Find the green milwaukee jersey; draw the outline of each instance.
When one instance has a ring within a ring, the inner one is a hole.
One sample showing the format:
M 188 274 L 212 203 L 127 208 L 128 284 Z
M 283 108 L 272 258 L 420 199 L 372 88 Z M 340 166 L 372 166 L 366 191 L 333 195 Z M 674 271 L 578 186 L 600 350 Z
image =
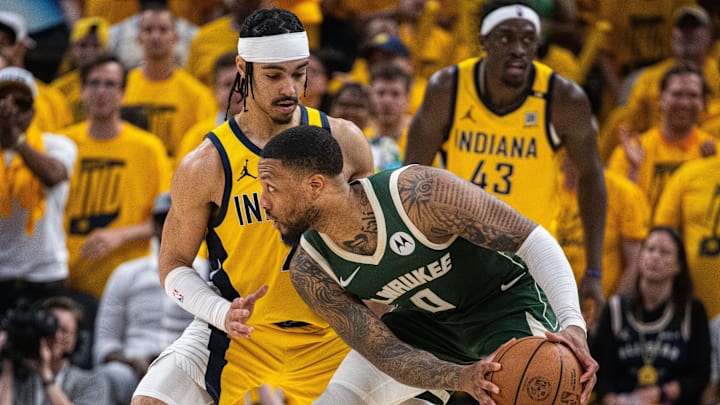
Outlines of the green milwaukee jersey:
M 300 244 L 316 262 L 344 289 L 360 298 L 392 305 L 395 309 L 383 316 L 383 320 L 400 339 L 446 360 L 461 363 L 470 363 L 488 355 L 509 338 L 543 334 L 544 330 L 557 331 L 558 323 L 544 293 L 529 273 L 526 264 L 516 255 L 483 248 L 457 236 L 442 245 L 429 241 L 409 219 L 402 205 L 397 188 L 397 178 L 404 168 L 379 173 L 368 178 L 359 180 L 372 206 L 377 222 L 377 247 L 373 256 L 361 255 L 346 251 L 324 235 L 314 231 L 305 232 Z

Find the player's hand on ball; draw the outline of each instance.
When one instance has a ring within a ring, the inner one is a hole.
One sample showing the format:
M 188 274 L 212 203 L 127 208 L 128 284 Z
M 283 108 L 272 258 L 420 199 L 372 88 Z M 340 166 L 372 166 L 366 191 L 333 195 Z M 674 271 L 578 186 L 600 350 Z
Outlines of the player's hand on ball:
M 585 332 L 580 328 L 576 326 L 569 326 L 568 328 L 559 332 L 555 333 L 546 332 L 546 336 L 550 341 L 563 343 L 572 350 L 583 368 L 583 374 L 580 379 L 580 382 L 583 386 L 582 394 L 580 399 L 582 404 L 586 404 L 590 398 L 590 396 L 597 381 L 597 373 L 599 366 L 597 362 L 592 357 L 589 349 Z
M 266 294 L 268 289 L 268 285 L 264 285 L 256 291 L 244 297 L 235 298 L 231 303 L 230 309 L 228 311 L 225 318 L 225 328 L 229 335 L 234 338 L 249 338 L 254 329 L 246 324 L 248 320 L 251 316 L 254 309 L 255 302 Z
M 468 393 L 482 405 L 495 405 L 495 403 L 488 393 L 499 393 L 499 387 L 486 379 L 490 373 L 500 370 L 501 364 L 495 361 L 496 354 L 504 350 L 509 345 L 517 339 L 513 338 L 499 347 L 491 354 L 485 358 L 467 367 L 461 374 L 461 385 L 464 391 Z

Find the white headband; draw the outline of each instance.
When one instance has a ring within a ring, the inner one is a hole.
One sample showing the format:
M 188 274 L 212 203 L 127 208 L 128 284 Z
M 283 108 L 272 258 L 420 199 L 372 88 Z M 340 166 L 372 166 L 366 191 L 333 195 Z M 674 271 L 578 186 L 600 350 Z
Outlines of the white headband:
M 523 19 L 533 24 L 539 37 L 541 31 L 539 15 L 532 9 L 523 5 L 515 4 L 501 7 L 489 13 L 482 22 L 481 29 L 481 35 L 487 35 L 494 27 L 503 22 L 510 19 Z
M 309 57 L 309 48 L 307 35 L 305 31 L 258 37 L 242 37 L 238 39 L 238 55 L 248 62 L 271 63 L 276 63 L 296 60 Z

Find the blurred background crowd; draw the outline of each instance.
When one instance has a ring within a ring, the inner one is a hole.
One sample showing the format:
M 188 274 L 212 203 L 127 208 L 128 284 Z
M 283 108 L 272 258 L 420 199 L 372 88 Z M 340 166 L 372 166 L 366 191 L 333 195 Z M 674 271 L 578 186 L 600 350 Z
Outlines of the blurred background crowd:
M 15 404 L 36 388 L 77 403 L 126 404 L 152 359 L 180 333 L 190 320 L 165 294 L 157 279 L 157 244 L 170 202 L 167 192 L 174 167 L 201 142 L 205 133 L 242 109 L 238 96 L 228 97 L 235 81 L 238 28 L 246 16 L 260 7 L 283 7 L 297 14 L 309 34 L 311 53 L 303 104 L 354 122 L 368 136 L 377 170 L 399 167 L 403 162 L 408 124 L 424 99 L 427 83 L 435 71 L 483 53 L 478 41 L 478 14 L 483 0 L 1 0 L 0 5 L 0 144 L 4 159 L 0 172 L 0 295 L 3 371 L 0 377 L 0 399 L 13 386 Z M 608 301 L 604 308 L 583 304 L 594 352 L 602 370 L 621 380 L 622 360 L 612 346 L 621 340 L 618 324 L 631 321 L 623 312 L 639 314 L 638 303 L 653 292 L 645 287 L 651 260 L 664 260 L 677 313 L 659 328 L 677 331 L 674 346 L 661 346 L 658 327 L 664 312 L 642 316 L 657 343 L 643 358 L 650 361 L 662 355 L 673 374 L 708 369 L 683 384 L 685 403 L 719 404 L 720 280 L 720 164 L 715 152 L 720 138 L 720 2 L 711 0 L 533 0 L 544 26 L 537 59 L 581 85 L 590 99 L 605 171 L 608 196 L 602 289 Z M 561 205 L 553 231 L 580 278 L 585 269 L 582 227 L 575 196 L 577 184 L 571 163 L 557 174 Z M 112 79 L 92 79 L 100 57 L 119 61 L 124 71 Z M 252 394 L 247 403 L 275 404 L 279 396 L 261 390 Z M 603 403 L 643 403 L 642 391 L 633 398 L 603 398 Z M 598 389 L 608 393 L 624 391 L 602 377 Z M 455 395 L 454 403 L 474 403 L 465 395 Z M 19 383 L 34 373 L 36 386 Z M 206 272 L 202 251 L 195 266 Z M 713 368 L 685 361 L 689 356 Z M 622 303 L 610 297 L 631 297 Z

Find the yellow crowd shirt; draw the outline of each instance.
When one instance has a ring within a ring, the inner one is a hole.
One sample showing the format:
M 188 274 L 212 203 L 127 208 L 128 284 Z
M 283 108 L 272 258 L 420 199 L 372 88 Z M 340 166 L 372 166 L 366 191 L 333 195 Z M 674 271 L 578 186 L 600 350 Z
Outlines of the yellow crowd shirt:
M 487 106 L 480 93 L 479 76 L 480 58 L 466 60 L 457 65 L 457 78 L 451 127 L 441 151 L 448 170 L 477 185 L 506 202 L 525 215 L 551 230 L 553 221 L 556 217 L 557 201 L 556 182 L 562 158 L 558 152 L 560 140 L 553 137 L 549 120 L 549 96 L 551 92 L 554 74 L 550 68 L 538 62 L 534 62 L 531 76 L 532 88 L 521 105 L 513 111 L 500 115 Z
M 37 80 L 35 82 L 38 92 L 37 96 L 34 101 L 35 115 L 31 124 L 37 129 L 42 132 L 52 132 L 65 127 L 72 123 L 72 114 L 68 102 L 63 94 L 56 89 Z
M 86 120 L 62 131 L 77 144 L 78 156 L 70 185 L 70 191 L 66 207 L 65 225 L 69 255 L 69 270 L 68 285 L 99 298 L 111 273 L 119 264 L 149 254 L 150 240 L 138 240 L 124 244 L 107 256 L 95 262 L 81 256 L 80 248 L 92 232 L 99 229 L 111 229 L 140 224 L 150 219 L 155 197 L 160 193 L 168 190 L 171 175 L 169 162 L 160 141 L 151 134 L 124 122 L 121 134 L 110 140 L 96 140 L 88 135 L 88 125 Z
M 627 124 L 632 128 L 638 131 L 644 131 L 661 121 L 661 113 L 659 105 L 660 93 L 660 85 L 664 74 L 677 63 L 677 59 L 672 58 L 647 68 L 642 71 L 635 82 L 627 103 L 629 110 L 629 115 Z M 709 90 L 708 97 L 711 99 L 717 96 L 720 89 L 720 66 L 716 60 L 707 58 L 703 66 L 703 74 Z
M 62 93 L 66 99 L 72 115 L 72 123 L 76 123 L 82 121 L 87 117 L 81 100 L 81 84 L 80 73 L 78 69 L 75 69 L 62 75 L 51 83 L 51 87 Z
M 89 0 L 83 2 L 83 12 L 84 16 L 97 16 L 105 18 L 111 24 L 117 23 L 139 12 L 140 12 L 140 2 L 136 0 Z M 203 14 L 202 11 L 216 6 L 219 1 L 215 0 L 168 0 L 169 8 L 175 16 L 183 18 L 195 24 L 202 23 Z
M 184 157 L 198 146 L 199 146 L 205 137 L 205 135 L 217 126 L 218 126 L 218 119 L 216 117 L 202 120 L 194 125 L 184 134 L 174 158 L 173 163 L 174 167 L 176 167 Z
M 124 101 L 124 107 L 139 107 L 148 119 L 148 131 L 158 136 L 163 143 L 170 158 L 174 157 L 183 136 L 192 125 L 207 118 L 214 118 L 217 110 L 217 105 L 211 90 L 197 80 L 183 69 L 177 67 L 168 79 L 160 81 L 152 81 L 145 78 L 140 67 L 129 72 Z
M 606 43 L 606 51 L 613 54 L 621 75 L 625 75 L 636 69 L 655 63 L 671 55 L 671 41 L 672 17 L 675 10 L 680 6 L 694 4 L 695 0 L 597 0 L 594 12 L 597 19 L 605 19 L 609 21 L 613 28 L 609 39 Z
M 237 51 L 237 44 L 239 36 L 239 32 L 232 29 L 232 17 L 228 15 L 216 19 L 206 24 L 200 26 L 195 37 L 191 43 L 186 66 L 187 71 L 196 78 L 208 86 L 211 86 L 213 81 L 213 65 L 218 57 L 228 52 Z
M 714 157 L 685 163 L 669 180 L 664 190 L 654 216 L 654 223 L 658 225 L 667 225 L 676 227 L 682 230 L 695 295 L 702 301 L 706 308 L 710 319 L 720 315 L 720 278 L 717 273 L 720 268 L 720 158 Z
M 647 235 L 650 218 L 650 210 L 644 194 L 636 185 L 627 179 L 615 173 L 605 170 L 605 182 L 608 196 L 604 238 L 603 242 L 602 263 L 603 274 L 602 281 L 603 292 L 606 298 L 616 293 L 620 278 L 626 265 L 623 255 L 623 240 L 630 240 L 642 241 Z M 557 222 L 557 238 L 571 265 L 577 282 L 584 277 L 586 266 L 585 259 L 584 233 L 577 201 L 577 194 L 559 185 L 558 190 L 560 198 L 560 210 Z
M 640 142 L 644 152 L 644 159 L 639 168 L 637 183 L 646 196 L 653 212 L 665 184 L 672 173 L 685 162 L 701 157 L 700 145 L 707 140 L 713 140 L 710 135 L 696 128 L 692 132 L 685 140 L 677 142 L 668 141 L 663 139 L 659 128 L 657 126 L 640 135 Z M 627 177 L 629 170 L 629 163 L 622 146 L 617 146 L 611 156 L 608 167 L 612 171 Z

